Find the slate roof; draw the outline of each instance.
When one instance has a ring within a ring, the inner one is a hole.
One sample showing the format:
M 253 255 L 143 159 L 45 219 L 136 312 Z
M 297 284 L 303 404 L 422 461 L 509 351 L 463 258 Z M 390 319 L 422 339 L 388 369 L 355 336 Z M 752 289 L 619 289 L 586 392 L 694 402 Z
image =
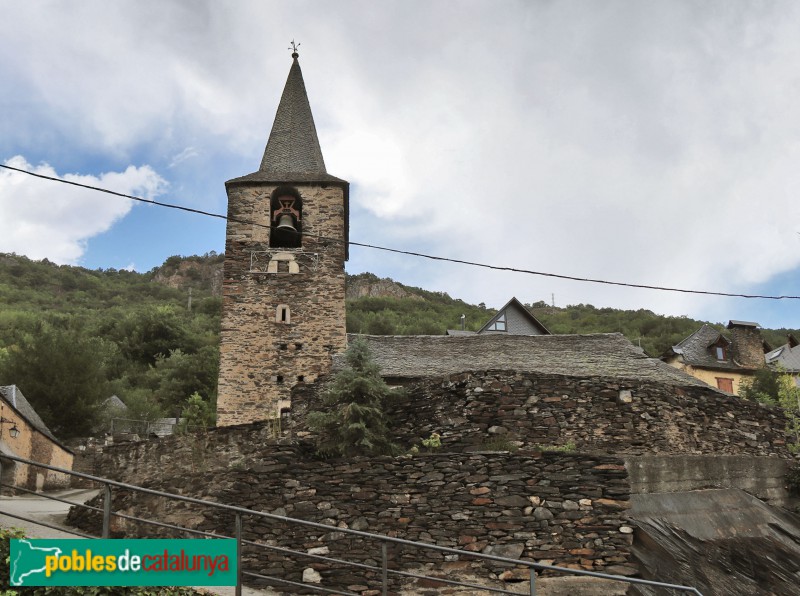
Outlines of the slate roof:
M 671 348 L 669 353 L 681 356 L 684 362 L 692 366 L 717 370 L 729 370 L 734 371 L 751 369 L 743 367 L 735 362 L 730 355 L 731 351 L 729 348 L 726 360 L 719 361 L 709 347 L 717 342 L 722 338 L 726 344 L 731 344 L 729 340 L 716 329 L 705 323 L 701 328 Z
M 20 414 L 30 425 L 53 441 L 66 449 L 52 433 L 33 408 L 24 396 L 18 387 L 12 385 L 10 386 L 0 386 L 0 396 Z
M 796 374 L 800 373 L 800 345 L 796 345 L 792 346 L 790 342 L 766 354 L 765 357 L 767 364 L 775 366 L 779 365 L 783 369 L 788 372 Z
M 296 54 L 293 54 L 293 62 L 279 104 L 259 170 L 254 173 L 229 181 L 231 183 L 250 181 L 279 182 L 344 182 L 327 174 L 300 66 Z
M 759 328 L 760 326 L 758 323 L 754 322 L 735 320 L 730 320 L 727 326 L 728 330 L 729 329 L 735 326 L 746 327 Z
M 512 370 L 524 373 L 552 374 L 579 377 L 601 377 L 658 382 L 676 386 L 708 386 L 700 381 L 658 360 L 647 357 L 642 350 L 632 344 L 620 333 L 583 335 L 545 335 L 533 336 L 490 334 L 463 336 L 371 336 L 348 334 L 348 342 L 360 337 L 366 341 L 376 360 L 384 377 L 402 379 L 431 378 L 469 371 L 496 370 Z M 334 372 L 344 367 L 344 354 L 334 356 Z
M 281 98 L 259 170 L 249 174 L 229 180 L 225 183 L 226 187 L 255 183 L 262 184 L 279 184 L 288 183 L 329 184 L 342 187 L 344 196 L 344 223 L 345 260 L 349 259 L 349 183 L 327 173 L 318 138 L 299 62 L 295 52 L 288 77 Z

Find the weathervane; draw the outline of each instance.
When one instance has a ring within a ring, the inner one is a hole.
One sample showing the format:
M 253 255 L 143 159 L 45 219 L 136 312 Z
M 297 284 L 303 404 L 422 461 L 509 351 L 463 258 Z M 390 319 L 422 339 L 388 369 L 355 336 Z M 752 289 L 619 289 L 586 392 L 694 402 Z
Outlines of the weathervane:
M 294 58 L 298 58 L 299 54 L 298 55 L 297 48 L 302 44 L 298 43 L 296 45 L 294 40 L 293 40 L 289 43 L 291 43 L 291 47 L 286 49 L 288 49 L 292 50 L 292 57 Z

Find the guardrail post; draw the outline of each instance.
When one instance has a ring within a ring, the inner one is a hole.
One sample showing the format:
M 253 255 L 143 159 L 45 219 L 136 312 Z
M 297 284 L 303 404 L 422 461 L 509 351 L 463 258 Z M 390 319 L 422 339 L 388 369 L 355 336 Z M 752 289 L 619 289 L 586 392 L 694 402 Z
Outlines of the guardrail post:
M 112 499 L 111 487 L 109 483 L 104 483 L 104 500 L 103 517 L 102 538 L 106 539 L 110 537 L 110 523 Z
M 382 564 L 382 596 L 387 596 L 388 588 L 388 559 L 386 542 L 382 540 L 381 544 Z
M 536 596 L 535 579 L 536 574 L 533 567 L 529 567 L 530 583 L 530 596 Z
M 235 592 L 235 596 L 241 596 L 242 592 L 242 521 L 241 514 L 236 514 L 235 521 L 235 536 L 237 543 L 236 547 L 237 567 L 237 574 Z

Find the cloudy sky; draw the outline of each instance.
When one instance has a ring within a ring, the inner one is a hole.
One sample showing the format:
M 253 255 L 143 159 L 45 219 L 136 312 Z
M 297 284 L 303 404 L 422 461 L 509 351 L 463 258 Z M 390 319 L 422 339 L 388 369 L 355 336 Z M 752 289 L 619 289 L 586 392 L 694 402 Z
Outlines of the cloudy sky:
M 257 170 L 291 61 L 289 41 L 300 41 L 300 59 L 328 171 L 351 182 L 351 240 L 507 267 L 632 283 L 747 294 L 800 294 L 800 2 L 705 1 L 360 1 L 168 0 L 92 1 L 4 0 L 0 35 L 0 163 L 139 196 L 219 213 L 226 212 L 225 180 Z M 141 204 L 0 170 L 0 250 L 86 267 L 148 270 L 174 255 L 224 250 L 224 224 L 219 220 Z M 366 271 L 497 308 L 509 299 L 645 309 L 715 321 L 754 320 L 767 327 L 800 327 L 800 302 L 711 297 L 622 288 L 480 269 L 353 247 L 348 272 Z

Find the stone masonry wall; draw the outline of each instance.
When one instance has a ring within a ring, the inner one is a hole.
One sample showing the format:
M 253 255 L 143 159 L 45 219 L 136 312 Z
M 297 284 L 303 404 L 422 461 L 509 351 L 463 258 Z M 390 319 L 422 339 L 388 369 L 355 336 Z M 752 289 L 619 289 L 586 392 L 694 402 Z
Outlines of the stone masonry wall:
M 344 226 L 346 221 L 343 188 L 317 185 L 295 185 L 303 199 L 303 237 L 301 248 L 274 249 L 269 247 L 270 195 L 278 187 L 272 183 L 229 186 L 229 216 L 224 270 L 217 422 L 220 427 L 277 417 L 280 409 L 289 403 L 291 387 L 299 383 L 312 383 L 330 370 L 332 354 L 346 349 L 345 317 Z M 299 271 L 289 273 L 288 261 L 281 261 L 278 272 L 266 273 L 269 260 L 276 256 L 292 259 Z M 251 272 L 251 254 L 258 253 L 263 271 Z M 287 320 L 282 320 L 278 309 L 285 304 L 289 309 Z M 261 226 L 241 223 L 237 219 L 255 222 Z
M 651 383 L 599 378 L 583 378 L 490 371 L 465 373 L 421 382 L 408 388 L 407 394 L 391 405 L 389 417 L 394 423 L 393 431 L 401 445 L 407 448 L 436 432 L 440 434 L 444 449 L 458 451 L 478 450 L 502 445 L 537 449 L 543 446 L 563 446 L 571 443 L 580 451 L 634 454 L 728 454 L 791 457 L 786 447 L 786 420 L 781 410 L 701 387 L 677 387 Z M 306 429 L 302 423 L 306 410 L 319 407 L 319 401 L 312 391 L 302 390 L 293 400 L 294 432 L 301 437 Z
M 579 451 L 630 455 L 681 454 L 776 456 L 790 459 L 784 430 L 786 421 L 781 410 L 701 387 L 682 388 L 595 378 L 578 378 L 495 372 L 472 372 L 420 383 L 391 405 L 389 414 L 397 443 L 405 450 L 436 432 L 442 434 L 442 451 L 463 451 L 517 447 L 531 449 L 572 444 Z M 136 484 L 161 481 L 172 473 L 169 463 L 178 460 L 187 471 L 215 471 L 257 460 L 269 452 L 265 446 L 280 433 L 298 438 L 309 435 L 302 422 L 306 411 L 320 403 L 314 389 L 307 385 L 295 389 L 290 423 L 284 418 L 282 431 L 270 422 L 217 428 L 205 434 L 167 437 L 160 440 L 110 446 L 81 455 L 80 470 Z
M 729 327 L 732 342 L 733 354 L 734 360 L 744 367 L 755 369 L 765 367 L 763 343 L 763 339 L 757 327 L 733 325 Z
M 313 521 L 330 526 L 330 531 L 308 530 L 269 520 L 245 519 L 244 539 L 374 565 L 381 560 L 379 544 L 337 531 L 348 528 L 476 552 L 611 573 L 634 574 L 629 552 L 633 531 L 627 519 L 629 488 L 624 463 L 616 457 L 579 454 L 435 453 L 409 457 L 319 461 L 306 457 L 297 447 L 273 445 L 254 463 L 242 463 L 242 469 L 212 474 L 186 474 L 175 461 L 165 469 L 157 488 L 284 516 Z M 311 567 L 321 575 L 322 587 L 335 588 L 374 585 L 375 576 L 343 566 L 300 559 L 288 560 L 274 552 L 248 550 L 243 568 L 300 582 L 304 569 Z M 230 536 L 234 521 L 228 513 L 120 494 L 115 498 L 113 510 L 140 514 Z M 493 564 L 487 569 L 465 558 L 390 547 L 392 567 L 438 574 L 465 573 L 488 581 L 523 580 L 525 573 Z M 162 529 L 136 528 L 120 521 L 115 525 L 115 535 L 164 535 Z M 97 529 L 97 514 L 72 515 L 72 521 L 85 529 Z
M 705 388 L 681 388 L 597 378 L 572 378 L 499 372 L 472 372 L 420 383 L 392 405 L 395 439 L 405 449 L 438 431 L 444 442 L 439 452 L 411 457 L 321 461 L 313 457 L 314 444 L 297 439 L 306 432 L 296 419 L 316 403 L 315 389 L 305 385 L 293 393 L 292 425 L 283 420 L 283 433 L 295 438 L 275 440 L 278 429 L 269 422 L 218 428 L 207 433 L 113 446 L 82 456 L 81 469 L 136 484 L 332 525 L 331 532 L 311 535 L 261 522 L 248 528 L 247 538 L 338 555 L 348 553 L 363 562 L 375 561 L 376 547 L 342 535 L 334 527 L 346 527 L 484 552 L 496 552 L 559 564 L 632 573 L 627 548 L 630 538 L 625 504 L 631 489 L 621 456 L 692 454 L 791 457 L 785 445 L 785 420 L 780 411 Z M 114 510 L 142 514 L 208 530 L 230 532 L 232 519 L 122 495 Z M 351 572 L 314 563 L 293 564 L 281 559 L 251 556 L 249 569 L 298 579 L 307 565 L 315 568 L 326 585 L 347 586 L 364 584 Z M 513 570 L 492 569 L 475 571 L 464 561 L 440 560 L 428 553 L 400 557 L 413 567 L 509 579 L 519 579 Z M 570 446 L 576 453 L 540 452 L 542 446 Z M 514 447 L 521 447 L 517 453 L 488 453 L 482 450 Z M 119 533 L 133 531 L 118 523 Z

